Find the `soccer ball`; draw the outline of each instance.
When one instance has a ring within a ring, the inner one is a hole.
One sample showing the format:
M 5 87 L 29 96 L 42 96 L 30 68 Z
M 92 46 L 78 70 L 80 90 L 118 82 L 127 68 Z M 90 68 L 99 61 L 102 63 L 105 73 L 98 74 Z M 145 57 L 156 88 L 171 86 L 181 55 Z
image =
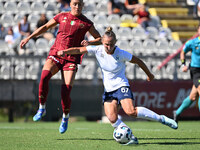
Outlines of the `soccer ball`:
M 117 127 L 114 131 L 113 134 L 113 138 L 118 142 L 121 144 L 125 144 L 129 142 L 130 141 L 132 136 L 132 132 L 131 129 L 126 126 L 119 126 L 121 127 Z

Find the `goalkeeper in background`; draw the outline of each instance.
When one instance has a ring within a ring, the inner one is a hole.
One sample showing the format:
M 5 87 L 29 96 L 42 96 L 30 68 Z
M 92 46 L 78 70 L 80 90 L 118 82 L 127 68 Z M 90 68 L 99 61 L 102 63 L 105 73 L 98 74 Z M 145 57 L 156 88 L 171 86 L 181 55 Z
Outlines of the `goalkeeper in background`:
M 193 82 L 192 89 L 189 96 L 184 99 L 181 105 L 178 109 L 173 112 L 174 118 L 175 121 L 178 122 L 178 118 L 182 112 L 186 109 L 196 100 L 198 101 L 199 112 L 200 110 L 200 102 L 199 98 L 200 92 L 200 26 L 199 24 L 198 31 L 199 36 L 191 40 L 187 41 L 180 54 L 180 58 L 182 63 L 181 68 L 181 69 L 183 72 L 187 72 L 190 68 L 190 72 L 191 78 Z M 187 66 L 186 65 L 185 55 L 189 52 L 191 52 L 191 61 L 189 67 Z

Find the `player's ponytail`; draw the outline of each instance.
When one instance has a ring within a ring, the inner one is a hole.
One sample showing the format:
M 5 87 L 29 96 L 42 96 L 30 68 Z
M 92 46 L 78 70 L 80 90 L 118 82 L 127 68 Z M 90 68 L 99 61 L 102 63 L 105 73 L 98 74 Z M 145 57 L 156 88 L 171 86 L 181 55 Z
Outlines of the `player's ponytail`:
M 113 37 L 116 41 L 116 36 L 114 32 L 112 31 L 112 27 L 108 26 L 110 27 L 107 27 L 105 32 L 104 35 L 105 37 L 105 35 L 109 37 Z

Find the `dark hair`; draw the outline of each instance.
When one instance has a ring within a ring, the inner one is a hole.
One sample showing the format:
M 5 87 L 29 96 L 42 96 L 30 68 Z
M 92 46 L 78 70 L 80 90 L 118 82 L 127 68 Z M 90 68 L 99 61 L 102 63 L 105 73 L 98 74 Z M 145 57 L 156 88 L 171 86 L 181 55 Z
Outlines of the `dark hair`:
M 114 39 L 115 40 L 116 40 L 116 36 L 114 32 L 112 30 L 112 26 L 111 28 L 110 26 L 106 28 L 106 32 L 104 33 L 104 37 L 105 35 L 109 37 L 113 37 Z
M 23 15 L 27 18 L 28 18 L 29 14 L 27 14 Z

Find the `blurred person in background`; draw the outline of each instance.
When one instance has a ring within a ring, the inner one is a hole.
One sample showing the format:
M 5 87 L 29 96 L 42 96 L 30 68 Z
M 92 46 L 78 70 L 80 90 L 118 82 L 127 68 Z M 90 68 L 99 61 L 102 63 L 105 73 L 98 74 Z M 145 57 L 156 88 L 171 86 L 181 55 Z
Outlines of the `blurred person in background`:
M 193 9 L 193 16 L 195 19 L 198 15 L 198 10 L 200 13 L 200 8 L 199 10 L 200 6 L 199 0 L 193 0 L 194 4 Z
M 47 18 L 45 13 L 42 13 L 40 16 L 40 18 L 37 23 L 36 27 L 39 28 L 44 25 L 49 21 Z M 47 32 L 37 38 L 42 38 L 40 37 L 47 39 L 49 42 L 53 37 L 54 39 L 54 35 L 49 31 Z
M 194 14 L 194 17 L 199 17 L 198 18 L 200 17 L 200 0 L 195 0 L 198 1 L 196 7 L 196 14 Z M 195 16 L 195 15 L 196 15 L 197 16 Z
M 189 96 L 184 99 L 181 105 L 178 109 L 173 112 L 174 118 L 175 121 L 178 122 L 178 119 L 182 112 L 186 109 L 191 106 L 192 103 L 196 100 L 197 103 L 198 101 L 199 112 L 200 110 L 200 96 L 199 98 L 200 92 L 200 36 L 199 36 L 191 40 L 187 41 L 180 54 L 180 59 L 182 63 L 181 68 L 180 68 L 183 72 L 187 72 L 190 68 L 190 72 L 191 78 L 193 82 L 192 89 Z M 185 56 L 188 52 L 191 52 L 191 61 L 188 68 L 187 64 L 186 66 L 186 61 Z M 198 28 L 198 34 L 200 35 L 200 25 Z
M 150 120 L 156 121 L 168 126 L 174 129 L 178 128 L 177 124 L 174 120 L 167 117 L 163 115 L 159 115 L 156 113 L 144 107 L 135 107 L 133 101 L 134 99 L 128 80 L 125 75 L 125 70 L 126 66 L 125 64 L 127 61 L 131 63 L 136 64 L 146 73 L 147 77 L 147 81 L 151 81 L 154 79 L 154 75 L 150 71 L 144 63 L 144 62 L 135 56 L 126 51 L 121 49 L 115 45 L 117 40 L 116 41 L 116 36 L 111 27 L 108 27 L 102 38 L 102 45 L 94 46 L 80 47 L 76 47 L 63 50 L 57 52 L 58 55 L 64 57 L 70 54 L 81 54 L 90 53 L 94 54 L 97 60 L 102 72 L 104 89 L 103 100 L 104 107 L 105 113 L 114 128 L 116 128 L 119 126 L 126 126 L 118 117 L 119 106 L 121 106 L 126 114 L 132 117 L 140 118 Z M 132 136 L 131 144 L 138 144 L 138 139 Z
M 40 18 L 37 23 L 36 27 L 38 28 L 46 24 L 49 20 L 47 18 L 45 13 L 42 13 L 40 16 Z
M 8 32 L 6 28 L 1 24 L 0 25 L 0 40 L 5 40 L 5 36 L 6 36 Z
M 14 34 L 12 27 L 10 27 L 9 26 L 8 31 L 5 37 L 5 41 L 8 45 L 11 49 L 12 48 L 14 43 L 15 43 Z
M 119 0 L 109 0 L 108 3 L 107 7 L 109 16 L 111 14 L 126 14 L 127 12 L 127 10 L 124 4 L 125 3 L 123 3 Z
M 10 27 L 9 26 L 8 31 L 5 37 L 5 41 L 8 45 L 8 47 L 12 49 L 18 54 L 17 47 L 19 43 L 19 39 L 18 41 L 17 38 L 15 38 L 14 34 L 13 29 L 14 28 Z
M 138 0 L 126 0 L 123 2 L 120 0 L 109 0 L 108 3 L 108 7 L 107 5 L 108 10 L 108 14 L 121 14 L 119 15 L 126 14 L 130 14 L 134 16 L 135 15 L 137 11 L 135 13 L 135 10 L 137 10 L 141 8 L 141 7 L 145 7 L 141 4 L 139 4 Z
M 31 33 L 30 27 L 30 23 L 28 21 L 28 14 L 26 14 L 26 16 L 25 14 L 23 18 L 18 24 L 18 28 L 19 32 L 21 35 L 21 39 L 22 39 L 29 36 Z
M 131 14 L 135 15 L 137 11 L 135 13 L 135 10 L 137 10 L 143 7 L 144 7 L 144 5 L 139 3 L 139 1 L 137 0 L 125 0 L 125 3 L 124 3 L 127 10 L 129 10 L 130 14 Z
M 67 12 L 71 10 L 70 4 L 70 0 L 58 0 L 56 1 L 61 4 L 60 5 L 59 11 L 62 12 Z
M 77 65 L 81 63 L 83 55 L 68 55 L 64 57 L 57 56 L 57 51 L 65 49 L 72 47 L 75 47 L 83 45 L 84 46 L 96 44 L 100 44 L 101 37 L 99 33 L 95 28 L 92 21 L 90 21 L 87 17 L 82 14 L 83 4 L 83 0 L 71 0 L 70 4 L 71 10 L 70 12 L 65 12 L 57 14 L 54 18 L 49 20 L 46 24 L 37 29 L 28 37 L 21 41 L 20 47 L 22 47 L 31 39 L 40 35 L 44 33 L 49 29 L 53 28 L 59 24 L 59 28 L 57 36 L 55 41 L 53 45 L 50 50 L 49 55 L 47 58 L 42 70 L 41 77 L 39 85 L 39 108 L 36 114 L 33 118 L 34 121 L 39 121 L 45 115 L 46 111 L 46 103 L 48 92 L 48 87 L 49 81 L 51 77 L 60 71 L 62 76 L 61 95 L 61 103 L 63 112 L 62 119 L 59 129 L 59 131 L 62 135 L 68 128 L 68 124 L 69 114 L 71 106 L 71 100 L 70 95 L 75 77 L 78 67 Z M 94 41 L 89 41 L 83 40 L 87 31 L 94 37 Z

